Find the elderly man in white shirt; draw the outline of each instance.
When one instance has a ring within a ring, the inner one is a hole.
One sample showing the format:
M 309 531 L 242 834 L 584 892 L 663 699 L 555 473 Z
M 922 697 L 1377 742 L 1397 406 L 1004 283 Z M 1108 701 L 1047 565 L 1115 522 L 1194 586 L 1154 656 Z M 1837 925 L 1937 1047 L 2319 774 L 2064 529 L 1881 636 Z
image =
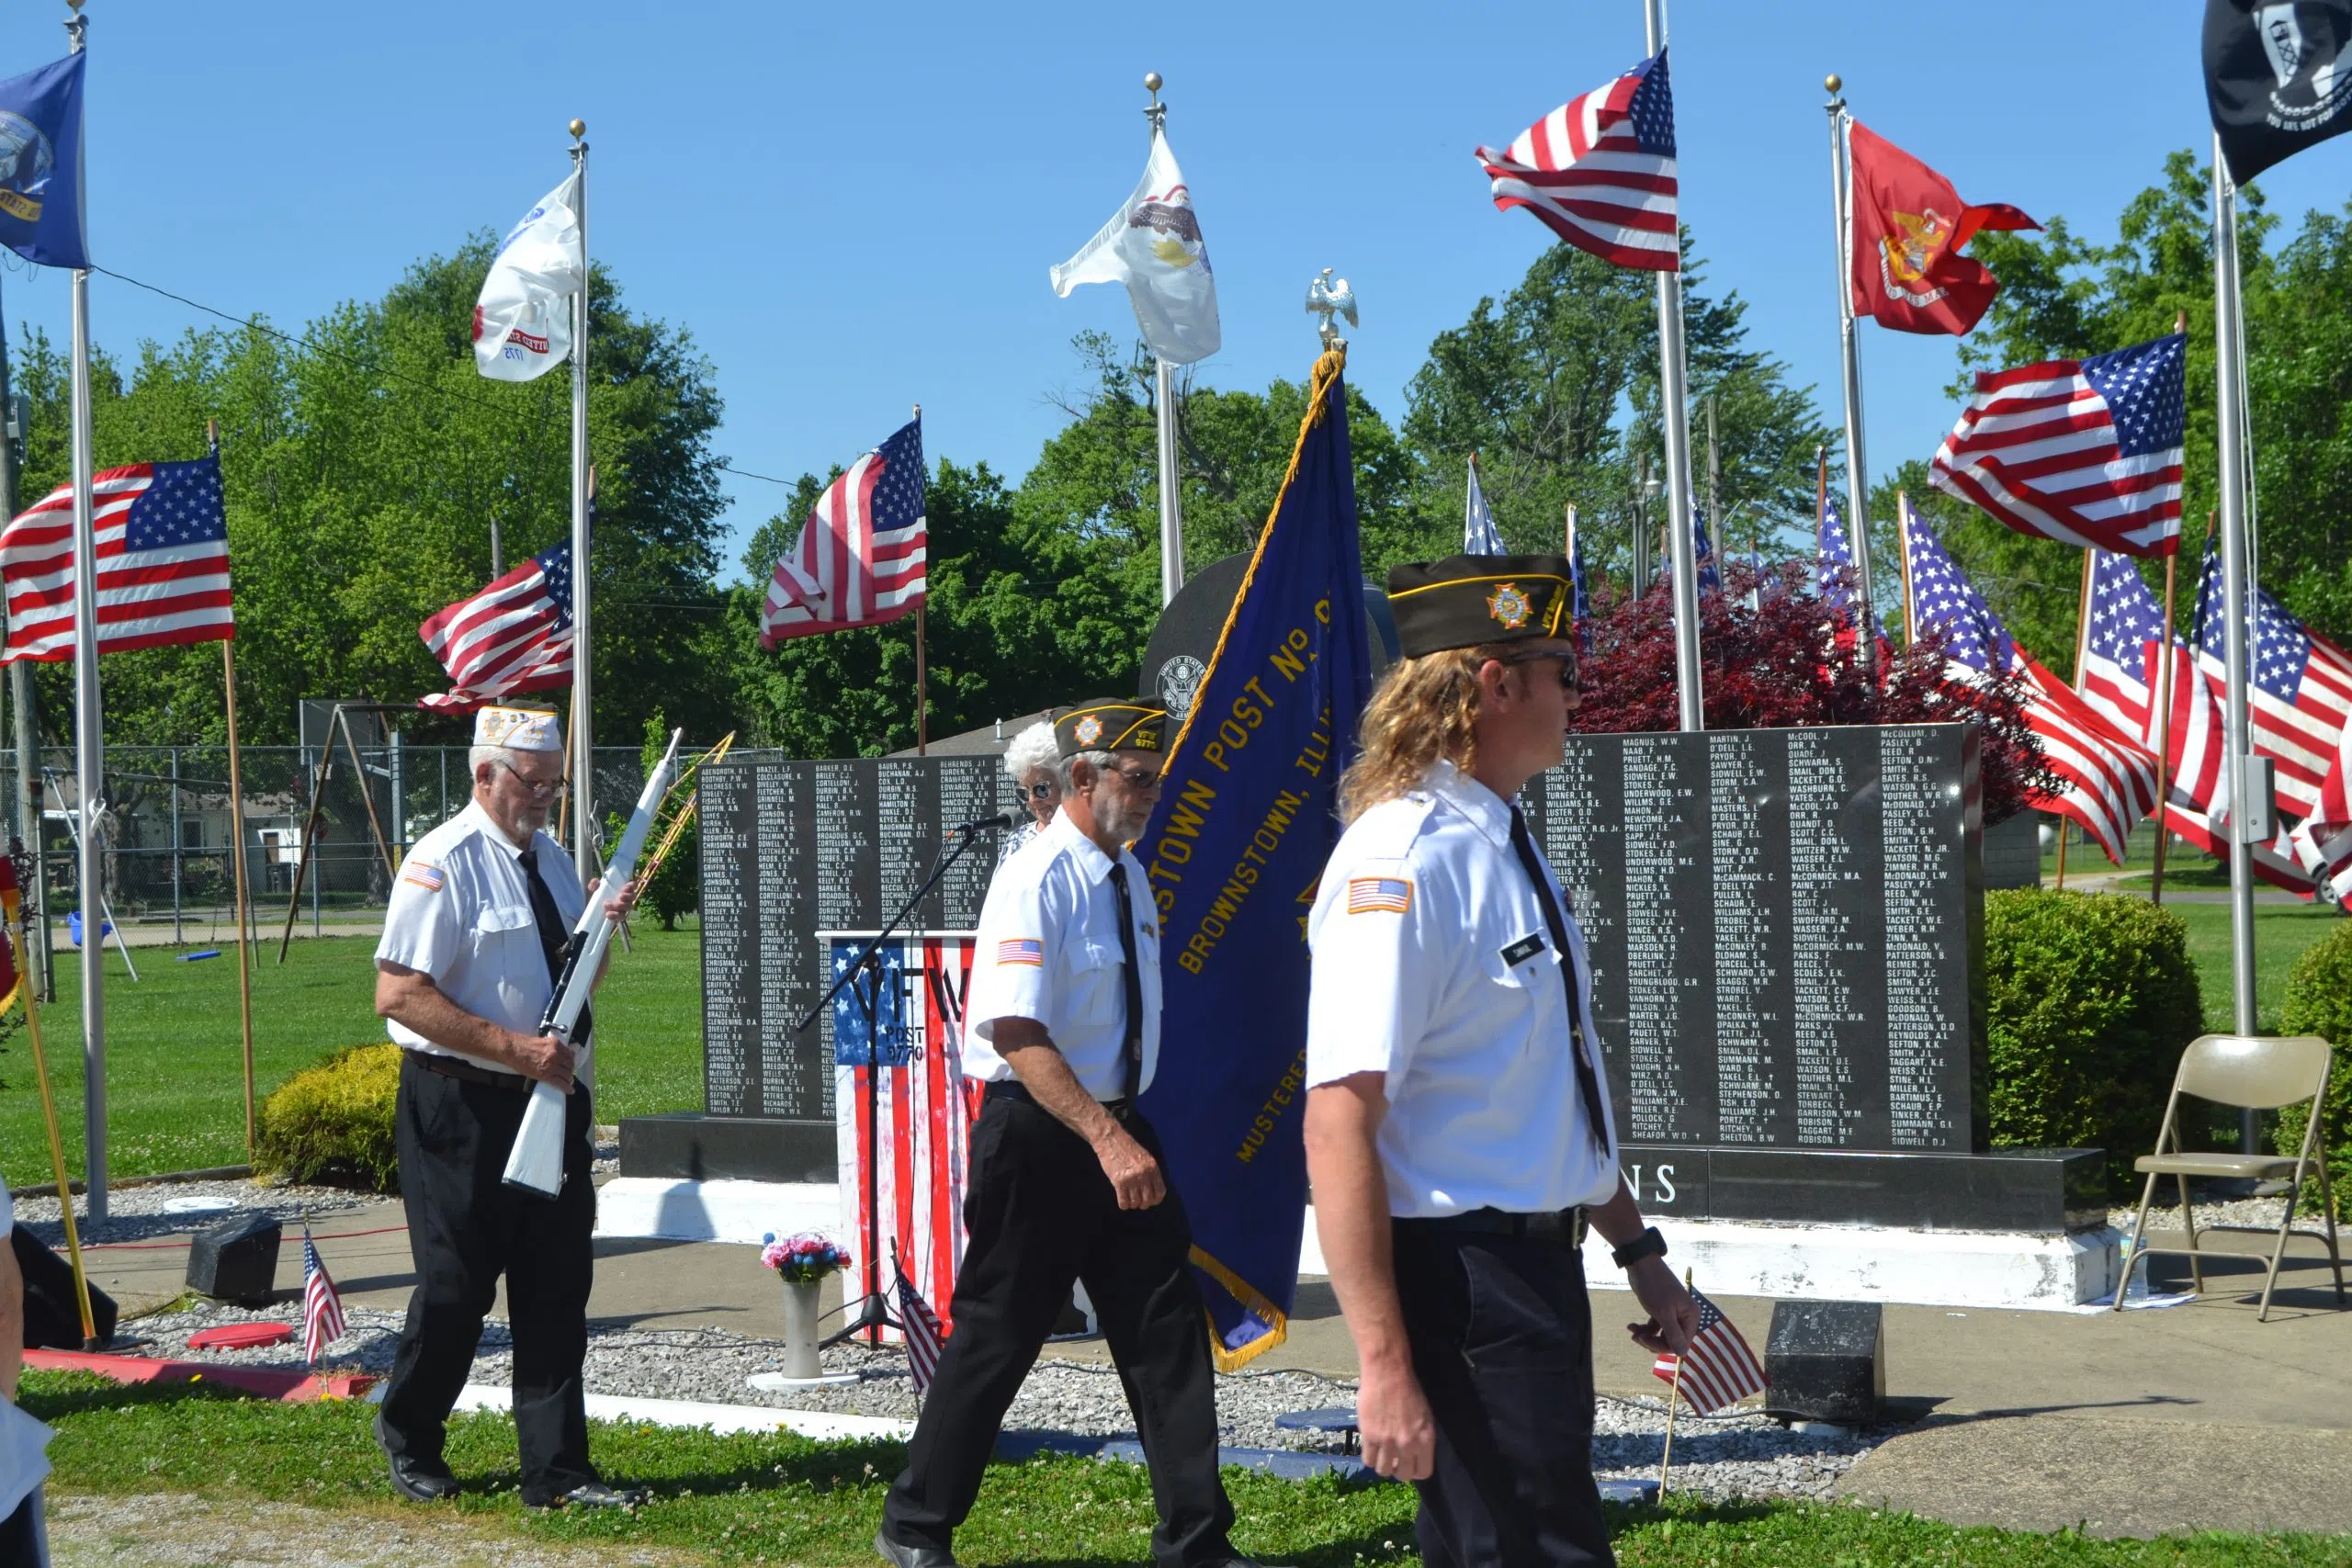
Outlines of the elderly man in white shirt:
M 514 1348 L 514 1405 L 525 1504 L 534 1506 L 626 1505 L 644 1493 L 605 1485 L 589 1461 L 582 1382 L 594 1225 L 593 1116 L 584 1055 L 591 1021 L 584 1012 L 571 1046 L 538 1030 L 570 935 L 586 899 L 570 857 L 543 829 L 563 774 L 563 739 L 554 714 L 497 705 L 480 711 L 470 757 L 474 797 L 461 813 L 418 841 L 400 868 L 377 953 L 376 1008 L 403 1052 L 395 1128 L 403 1200 L 417 1278 L 376 1428 L 397 1492 L 414 1502 L 440 1501 L 460 1489 L 441 1455 L 447 1419 L 470 1370 L 482 1323 L 504 1274 Z M 503 1171 L 535 1082 L 568 1094 L 562 1186 L 553 1201 L 502 1183 Z M 605 906 L 616 919 L 628 910 L 633 888 Z

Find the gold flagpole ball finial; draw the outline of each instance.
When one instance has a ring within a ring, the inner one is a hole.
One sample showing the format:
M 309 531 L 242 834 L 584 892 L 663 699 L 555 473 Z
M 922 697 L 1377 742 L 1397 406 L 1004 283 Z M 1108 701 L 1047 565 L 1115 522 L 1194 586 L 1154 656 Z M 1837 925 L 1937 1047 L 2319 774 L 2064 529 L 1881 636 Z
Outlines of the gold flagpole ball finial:
M 1825 77 L 1825 87 L 1833 96 L 1842 91 L 1842 79 L 1839 74 L 1833 73 Z
M 85 0 L 65 0 L 70 9 L 78 15 L 83 7 Z
M 585 128 L 584 120 L 575 118 L 569 122 L 569 132 L 577 140 L 584 137 Z
M 1148 92 L 1158 95 L 1163 84 L 1163 79 L 1157 71 L 1149 71 L 1145 74 L 1144 83 Z

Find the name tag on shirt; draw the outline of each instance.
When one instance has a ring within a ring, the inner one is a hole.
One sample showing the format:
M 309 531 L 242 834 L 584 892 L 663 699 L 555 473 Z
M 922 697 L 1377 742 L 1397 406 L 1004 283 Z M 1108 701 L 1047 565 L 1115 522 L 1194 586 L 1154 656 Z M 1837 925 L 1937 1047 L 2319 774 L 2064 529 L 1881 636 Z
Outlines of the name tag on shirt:
M 1542 934 L 1531 934 L 1502 948 L 1499 953 L 1507 966 L 1515 966 L 1532 958 L 1545 950 L 1547 942 Z

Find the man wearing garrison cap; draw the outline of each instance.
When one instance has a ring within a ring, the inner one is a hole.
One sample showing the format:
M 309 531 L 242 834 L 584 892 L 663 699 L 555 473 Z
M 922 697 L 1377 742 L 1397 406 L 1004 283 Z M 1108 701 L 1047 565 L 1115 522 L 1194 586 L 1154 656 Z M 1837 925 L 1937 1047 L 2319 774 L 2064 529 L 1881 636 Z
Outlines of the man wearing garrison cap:
M 543 829 L 564 772 L 562 730 L 554 714 L 491 705 L 479 711 L 471 750 L 472 802 L 414 845 L 396 879 L 377 952 L 376 1009 L 403 1051 L 396 1106 L 396 1150 L 417 1281 L 376 1427 L 397 1492 L 414 1502 L 440 1501 L 459 1489 L 442 1455 L 446 1421 L 469 1373 L 482 1323 L 504 1273 L 514 1350 L 514 1405 L 525 1504 L 535 1506 L 624 1505 L 644 1494 L 605 1485 L 589 1461 L 582 1378 L 591 1275 L 593 1118 L 584 1055 L 591 1021 L 584 1011 L 571 1046 L 538 1029 L 585 897 L 569 855 Z M 502 1185 L 503 1171 L 535 1081 L 567 1092 L 563 1186 L 554 1200 Z M 616 919 L 634 902 L 632 888 L 605 905 Z
M 1189 1224 L 1161 1169 L 1158 1137 L 1135 1103 L 1152 1079 L 1159 1050 L 1160 931 L 1142 868 L 1128 849 L 1158 801 L 1168 716 L 1152 700 L 1108 698 L 1076 705 L 1055 721 L 1061 811 L 997 871 L 983 906 L 966 1018 L 963 1072 L 988 1086 L 971 1139 L 967 1252 L 956 1282 L 954 1325 L 910 1445 L 909 1464 L 888 1492 L 876 1549 L 899 1568 L 953 1568 L 952 1534 L 972 1507 L 1002 1418 L 1077 1280 L 1083 1280 L 1125 1387 L 1150 1468 L 1160 1518 L 1152 1547 L 1160 1568 L 1204 1568 L 1239 1562 L 1227 1535 L 1234 1515 L 1218 1479 L 1216 1419 L 1204 1307 L 1191 1276 Z
M 1304 1131 L 1319 1241 L 1363 1368 L 1357 1416 L 1366 1463 L 1419 1487 L 1419 1543 L 1425 1561 L 1464 1568 L 1609 1564 L 1612 1560 L 1589 1456 L 1593 1411 L 1590 1313 L 1580 1249 L 1588 1224 L 1610 1243 L 1647 1319 L 1631 1331 L 1651 1351 L 1683 1351 L 1698 1314 L 1621 1178 L 1581 931 L 1514 801 L 1523 784 L 1563 761 L 1568 716 L 1581 704 L 1568 563 L 1563 557 L 1463 557 L 1392 569 L 1388 588 L 1402 651 L 1363 711 L 1359 756 L 1339 786 L 1345 832 L 1327 864 L 1307 924 L 1312 958 Z

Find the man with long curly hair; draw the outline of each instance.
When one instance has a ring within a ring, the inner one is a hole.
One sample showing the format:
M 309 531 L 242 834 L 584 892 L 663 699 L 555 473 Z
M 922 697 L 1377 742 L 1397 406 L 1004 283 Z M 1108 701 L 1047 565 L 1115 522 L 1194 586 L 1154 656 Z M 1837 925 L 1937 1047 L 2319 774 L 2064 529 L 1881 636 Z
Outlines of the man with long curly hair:
M 1580 702 L 1568 563 L 1563 557 L 1463 557 L 1393 569 L 1388 582 L 1403 656 L 1377 688 L 1362 719 L 1361 754 L 1340 786 L 1347 829 L 1327 865 L 1308 923 L 1312 966 L 1305 1135 L 1320 1245 L 1361 1359 L 1358 1416 L 1365 1461 L 1419 1488 L 1419 1544 L 1430 1564 L 1607 1564 L 1613 1562 L 1588 1457 L 1594 1412 L 1590 1320 L 1580 1248 L 1588 1224 L 1611 1243 L 1648 1319 L 1631 1333 L 1652 1351 L 1683 1350 L 1698 1314 L 1623 1181 L 1592 1017 L 1585 942 L 1513 800 L 1526 781 L 1563 761 L 1568 717 Z

